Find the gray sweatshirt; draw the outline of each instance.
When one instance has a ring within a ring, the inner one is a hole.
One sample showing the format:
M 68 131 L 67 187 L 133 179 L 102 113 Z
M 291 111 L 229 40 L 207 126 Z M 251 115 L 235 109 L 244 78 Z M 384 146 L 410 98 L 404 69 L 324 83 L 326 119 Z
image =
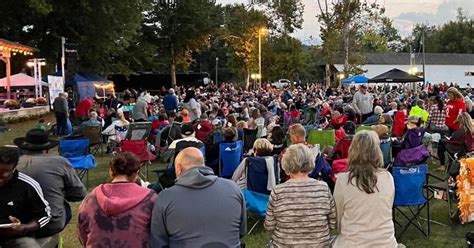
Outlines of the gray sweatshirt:
M 373 96 L 369 93 L 363 94 L 359 91 L 354 94 L 353 101 L 353 107 L 356 112 L 360 114 L 367 114 L 372 112 L 373 110 Z
M 190 169 L 179 176 L 174 186 L 160 193 L 153 209 L 150 236 L 151 247 L 157 248 L 162 247 L 178 247 L 182 248 L 193 247 L 240 247 L 240 237 L 246 233 L 246 211 L 244 198 L 238 186 L 233 181 L 215 176 L 209 167 L 199 166 Z

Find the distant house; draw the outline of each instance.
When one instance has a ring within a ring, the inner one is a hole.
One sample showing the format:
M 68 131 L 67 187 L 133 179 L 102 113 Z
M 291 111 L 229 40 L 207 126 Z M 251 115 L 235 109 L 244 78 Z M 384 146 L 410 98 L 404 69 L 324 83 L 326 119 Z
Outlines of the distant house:
M 433 83 L 451 82 L 458 83 L 461 87 L 465 87 L 469 82 L 472 87 L 474 84 L 474 54 L 432 53 L 426 53 L 425 74 L 426 82 Z M 410 68 L 410 53 L 365 53 L 366 64 L 361 67 L 366 72 L 364 75 L 369 78 L 374 77 L 391 69 L 396 68 L 409 72 Z M 416 53 L 415 62 L 418 72 L 422 72 L 422 55 Z M 334 66 L 338 71 L 342 71 L 344 66 L 342 61 L 338 61 L 338 64 L 334 64 Z M 422 73 L 420 76 L 423 77 Z

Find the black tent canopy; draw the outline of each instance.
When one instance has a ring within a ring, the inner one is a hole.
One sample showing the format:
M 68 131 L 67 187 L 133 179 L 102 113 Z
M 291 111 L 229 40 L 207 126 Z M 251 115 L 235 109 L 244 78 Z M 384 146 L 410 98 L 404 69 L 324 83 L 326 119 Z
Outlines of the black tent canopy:
M 401 83 L 420 82 L 424 80 L 425 79 L 415 76 L 414 76 L 404 71 L 395 68 L 393 69 L 388 71 L 368 80 L 369 83 Z

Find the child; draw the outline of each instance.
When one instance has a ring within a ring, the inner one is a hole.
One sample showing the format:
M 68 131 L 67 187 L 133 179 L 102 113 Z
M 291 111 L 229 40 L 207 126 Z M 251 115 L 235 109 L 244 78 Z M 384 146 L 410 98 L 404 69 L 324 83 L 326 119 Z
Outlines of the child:
M 47 128 L 45 124 L 45 120 L 42 118 L 40 119 L 39 119 L 38 123 L 35 128 L 38 129 L 44 130 L 47 131 Z

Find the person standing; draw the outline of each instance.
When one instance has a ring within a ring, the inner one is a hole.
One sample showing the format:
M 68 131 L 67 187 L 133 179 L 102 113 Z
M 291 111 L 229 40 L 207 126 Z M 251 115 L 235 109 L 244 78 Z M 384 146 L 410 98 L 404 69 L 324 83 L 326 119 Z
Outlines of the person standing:
M 466 112 L 466 107 L 463 96 L 462 95 L 456 88 L 452 87 L 447 90 L 446 94 L 448 99 L 448 101 L 445 108 L 446 110 L 445 124 L 449 129 L 451 135 L 455 130 L 456 130 L 460 128 L 460 123 L 456 122 L 456 121 L 458 117 L 461 113 Z
M 80 201 L 86 196 L 86 190 L 82 182 L 68 160 L 60 156 L 49 153 L 47 152 L 58 144 L 58 140 L 49 139 L 47 132 L 39 129 L 33 129 L 27 132 L 26 137 L 15 138 L 13 143 L 24 151 L 25 155 L 21 156 L 17 168 L 19 171 L 35 179 L 42 187 L 45 198 L 49 203 L 51 208 L 51 221 L 44 227 L 39 230 L 36 235 L 38 237 L 49 237 L 62 231 L 71 219 L 71 209 L 68 202 L 75 202 Z
M 170 112 L 174 112 L 176 113 L 178 109 L 178 99 L 173 88 L 170 88 L 168 92 L 169 92 L 168 95 L 165 96 L 163 100 L 163 104 L 165 108 L 166 113 L 169 115 Z
M 352 105 L 355 111 L 359 114 L 360 120 L 359 122 L 362 123 L 373 114 L 373 96 L 369 93 L 367 92 L 367 88 L 365 85 L 361 85 L 358 92 L 355 93 L 353 99 L 353 103 Z
M 184 101 L 183 101 L 188 109 L 189 113 L 189 118 L 190 116 L 191 121 L 193 121 L 197 119 L 201 116 L 201 107 L 199 103 L 197 102 L 196 98 L 196 94 L 194 90 L 188 90 L 186 93 L 186 95 Z
M 139 98 L 134 108 L 132 116 L 135 122 L 144 122 L 148 121 L 148 105 L 151 101 L 151 96 L 147 94 L 145 94 Z
M 246 210 L 244 198 L 238 186 L 232 181 L 215 176 L 212 170 L 204 165 L 204 158 L 200 150 L 191 146 L 181 151 L 177 156 L 175 162 L 175 170 L 177 177 L 176 184 L 160 193 L 153 209 L 150 233 L 151 248 L 172 247 L 179 247 L 183 248 L 194 247 L 241 247 L 240 239 L 246 232 Z
M 63 93 L 59 93 L 58 97 L 55 98 L 53 104 L 53 109 L 55 113 L 57 128 L 57 135 L 62 136 L 66 135 L 67 133 L 67 121 L 69 114 L 68 102 L 67 100 L 68 94 L 64 92 Z

